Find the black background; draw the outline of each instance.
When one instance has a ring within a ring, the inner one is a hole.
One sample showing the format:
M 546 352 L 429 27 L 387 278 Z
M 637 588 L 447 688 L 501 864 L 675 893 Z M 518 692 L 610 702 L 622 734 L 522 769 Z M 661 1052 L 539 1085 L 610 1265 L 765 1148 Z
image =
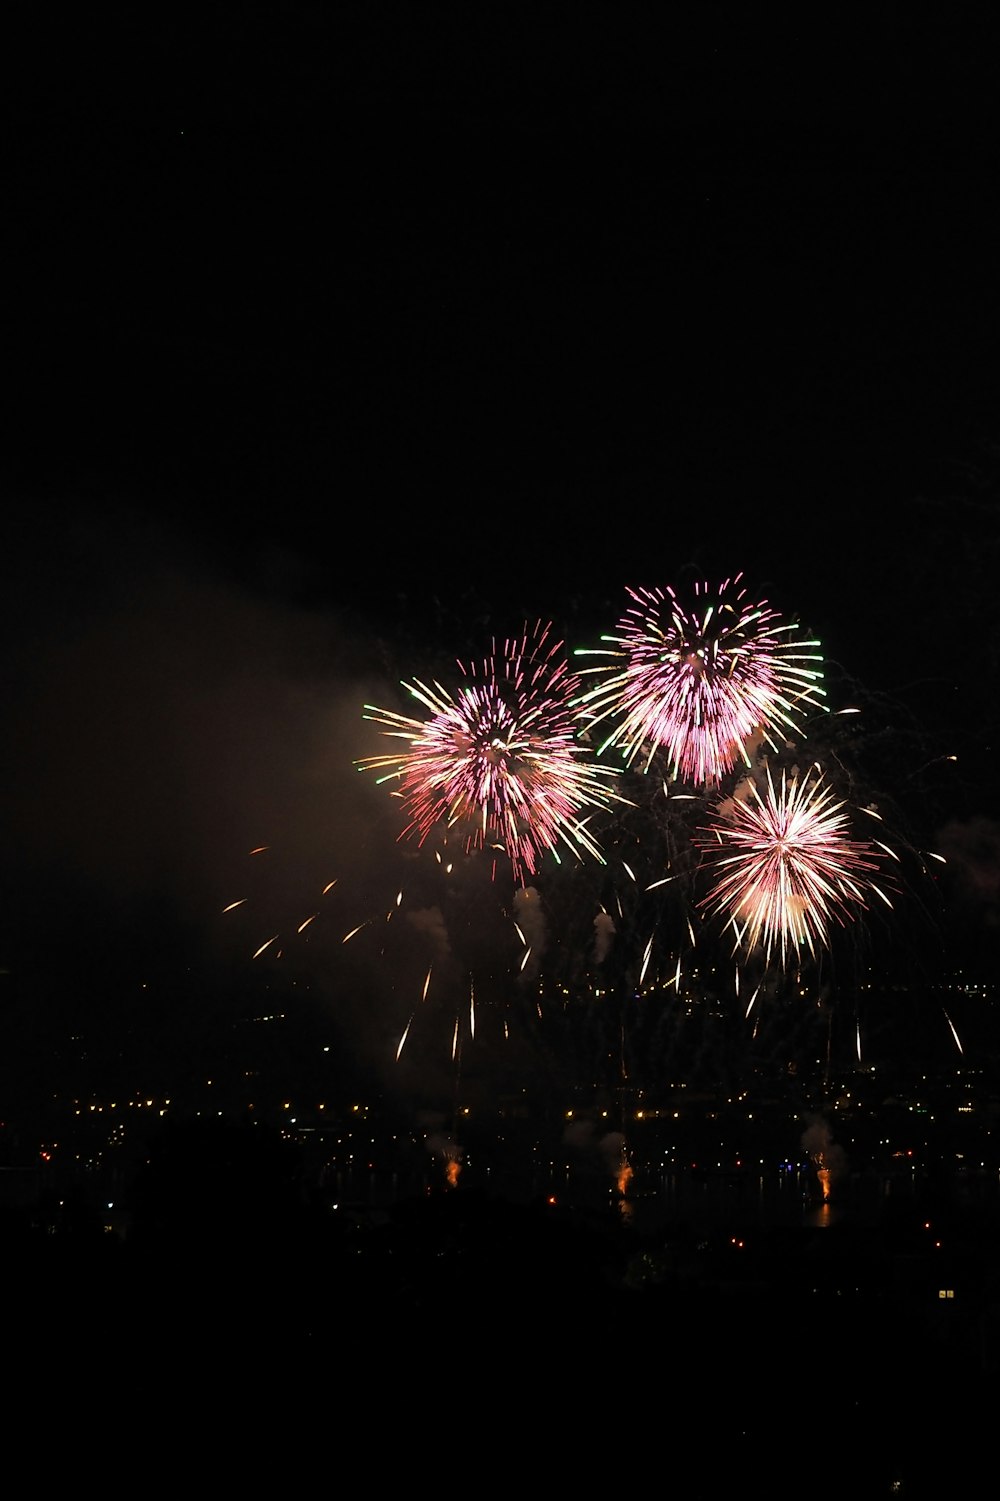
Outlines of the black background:
M 176 954 L 223 895 L 237 852 L 277 840 L 295 851 L 369 850 L 381 804 L 350 768 L 374 744 L 359 707 L 541 618 L 576 648 L 616 624 L 628 588 L 745 576 L 749 589 L 822 640 L 832 706 L 864 696 L 877 779 L 927 840 L 946 843 L 959 894 L 989 939 L 996 893 L 998 235 L 994 74 L 996 23 L 984 8 L 952 13 L 947 25 L 888 10 L 857 28 L 832 20 L 786 25 L 716 8 L 673 6 L 667 16 L 615 5 L 362 6 L 201 6 L 197 16 L 113 7 L 48 22 L 29 6 L 11 8 L 6 33 L 3 526 L 5 942 L 15 969 L 97 951 L 98 968 L 130 938 Z

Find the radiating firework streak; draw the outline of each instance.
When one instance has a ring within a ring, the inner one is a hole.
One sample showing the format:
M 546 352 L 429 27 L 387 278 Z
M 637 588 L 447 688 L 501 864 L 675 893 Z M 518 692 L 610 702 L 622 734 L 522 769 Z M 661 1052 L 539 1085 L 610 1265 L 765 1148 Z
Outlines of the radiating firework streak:
M 466 849 L 497 847 L 506 853 L 518 884 L 537 873 L 543 855 L 567 847 L 579 859 L 584 852 L 603 861 L 601 850 L 584 817 L 621 799 L 609 786 L 618 773 L 598 764 L 578 736 L 580 721 L 571 705 L 581 683 L 567 668 L 562 643 L 548 644 L 549 626 L 536 627 L 533 635 L 506 641 L 477 667 L 458 664 L 468 683 L 454 695 L 435 681 L 431 687 L 417 680 L 402 685 L 430 714 L 423 721 L 365 704 L 363 717 L 386 726 L 386 735 L 405 741 L 405 748 L 394 754 L 369 756 L 354 762 L 358 769 L 382 771 L 379 782 L 397 781 L 408 821 L 398 838 L 415 837 L 421 846 L 435 827 L 456 828 L 464 835 Z
M 849 817 L 817 772 L 810 771 L 800 780 L 783 772 L 777 787 L 768 768 L 764 793 L 751 778 L 744 784 L 749 794 L 725 802 L 714 824 L 698 832 L 696 839 L 717 879 L 700 905 L 712 915 L 724 914 L 736 935 L 736 947 L 749 953 L 761 944 L 767 961 L 777 953 L 783 965 L 804 948 L 815 956 L 818 948 L 830 948 L 831 924 L 843 925 L 868 907 L 868 895 L 875 893 L 891 907 L 888 897 L 872 879 L 887 847 L 848 838 Z
M 579 649 L 574 655 L 608 657 L 607 664 L 582 671 L 601 673 L 601 681 L 576 702 L 594 726 L 609 719 L 613 724 L 596 754 L 616 746 L 630 767 L 642 753 L 645 771 L 661 748 L 675 777 L 701 785 L 716 783 L 741 760 L 750 765 L 745 743 L 756 733 L 770 741 L 773 728 L 794 726 L 805 711 L 822 707 L 820 656 L 797 648 L 819 646 L 817 641 L 794 642 L 794 625 L 783 623 L 765 601 L 750 605 L 739 574 L 710 597 L 708 584 L 697 585 L 695 606 L 686 610 L 672 589 L 627 589 L 633 602 L 619 622 L 617 633 L 600 638 L 610 644 L 609 651 Z

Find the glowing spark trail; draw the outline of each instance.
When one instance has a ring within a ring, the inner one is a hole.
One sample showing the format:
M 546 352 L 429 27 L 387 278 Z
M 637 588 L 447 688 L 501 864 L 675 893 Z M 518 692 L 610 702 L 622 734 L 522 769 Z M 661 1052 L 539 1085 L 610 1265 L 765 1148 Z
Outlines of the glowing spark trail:
M 408 821 L 399 838 L 414 836 L 421 846 L 435 826 L 458 827 L 469 850 L 498 846 L 507 853 L 517 883 L 536 873 L 543 855 L 566 845 L 578 859 L 583 851 L 604 862 L 597 840 L 587 828 L 583 813 L 606 808 L 616 797 L 607 784 L 617 773 L 597 764 L 577 738 L 581 724 L 571 704 L 580 686 L 579 678 L 568 671 L 560 643 L 548 644 L 548 626 L 506 642 L 478 667 L 458 664 L 468 683 L 454 695 L 439 684 L 403 683 L 404 687 L 430 714 L 422 721 L 366 704 L 364 717 L 386 726 L 385 733 L 406 743 L 398 753 L 366 757 L 355 763 L 359 770 L 380 770 L 379 782 L 398 781 Z
M 745 744 L 756 733 L 767 739 L 777 726 L 791 727 L 806 709 L 822 708 L 820 656 L 796 649 L 792 625 L 783 623 L 765 601 L 749 605 L 738 575 L 709 598 L 707 584 L 697 586 L 695 606 L 685 609 L 672 589 L 627 589 L 633 602 L 619 622 L 617 634 L 602 637 L 611 650 L 579 651 L 575 654 L 609 657 L 607 665 L 583 671 L 601 673 L 601 681 L 576 702 L 595 725 L 609 719 L 613 726 L 597 753 L 617 746 L 630 767 L 642 753 L 645 771 L 661 747 L 676 777 L 700 785 L 716 783 L 741 760 L 750 765 Z
M 946 1009 L 944 1015 L 952 1034 L 957 1047 L 960 1053 L 964 1052 L 958 1033 Z
M 829 947 L 831 922 L 842 923 L 866 907 L 870 892 L 889 900 L 872 880 L 882 854 L 872 844 L 847 838 L 849 823 L 843 805 L 812 771 L 802 779 L 782 777 L 777 787 L 768 769 L 766 790 L 762 793 L 751 778 L 744 785 L 745 794 L 724 803 L 716 824 L 700 831 L 697 840 L 716 876 L 715 884 L 701 904 L 713 914 L 724 913 L 737 935 L 737 944 L 751 950 L 761 943 L 768 961 L 777 952 L 783 965 L 791 952 L 806 947 L 814 956 L 818 946 Z

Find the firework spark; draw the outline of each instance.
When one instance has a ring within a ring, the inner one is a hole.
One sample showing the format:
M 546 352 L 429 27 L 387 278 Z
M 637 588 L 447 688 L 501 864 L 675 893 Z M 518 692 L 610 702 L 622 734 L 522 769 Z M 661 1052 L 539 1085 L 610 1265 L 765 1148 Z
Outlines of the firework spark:
M 493 847 L 505 851 L 518 884 L 537 873 L 543 855 L 567 846 L 578 859 L 585 852 L 603 861 L 599 844 L 587 826 L 589 815 L 620 799 L 609 787 L 618 773 L 597 763 L 578 737 L 581 723 L 572 706 L 581 681 L 568 670 L 561 643 L 548 643 L 549 626 L 536 626 L 534 633 L 506 641 L 478 666 L 458 665 L 468 682 L 454 695 L 435 681 L 430 688 L 419 681 L 402 684 L 430 716 L 419 720 L 366 704 L 363 717 L 384 725 L 386 734 L 405 743 L 396 754 L 370 756 L 354 762 L 359 770 L 377 769 L 380 782 L 397 781 L 408 820 L 398 838 L 415 837 L 421 846 L 435 827 L 460 830 L 467 850 Z
M 873 879 L 884 853 L 875 844 L 850 838 L 848 812 L 814 769 L 801 778 L 783 773 L 777 786 L 768 768 L 764 792 L 749 778 L 738 796 L 724 803 L 714 824 L 698 832 L 697 841 L 715 875 L 714 886 L 700 904 L 713 915 L 724 914 L 737 935 L 737 945 L 748 952 L 760 945 L 768 962 L 776 954 L 784 966 L 791 954 L 829 948 L 832 924 L 844 925 L 867 908 L 869 895 L 876 894 L 890 906 L 889 899 Z
M 597 754 L 617 746 L 629 766 L 643 753 L 646 770 L 661 747 L 676 777 L 700 785 L 715 784 L 741 760 L 750 765 L 745 743 L 756 733 L 767 739 L 778 726 L 792 727 L 805 710 L 822 708 L 820 656 L 798 648 L 818 647 L 818 641 L 796 642 L 793 624 L 783 623 L 766 601 L 750 605 L 739 574 L 710 595 L 707 583 L 696 586 L 694 606 L 685 609 L 672 589 L 627 589 L 633 602 L 619 622 L 617 634 L 602 637 L 610 650 L 578 650 L 576 655 L 607 656 L 607 664 L 583 671 L 600 673 L 602 679 L 577 702 L 595 725 L 609 719 L 613 725 Z

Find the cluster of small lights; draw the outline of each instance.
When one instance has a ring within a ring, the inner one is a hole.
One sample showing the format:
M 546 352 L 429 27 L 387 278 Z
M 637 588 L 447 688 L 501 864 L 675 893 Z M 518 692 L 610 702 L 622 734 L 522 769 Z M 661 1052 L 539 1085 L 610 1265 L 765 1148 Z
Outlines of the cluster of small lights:
M 75 1115 L 80 1116 L 88 1114 L 98 1114 L 120 1110 L 158 1110 L 160 1114 L 166 1114 L 171 1104 L 170 1099 L 157 1100 L 153 1098 L 131 1099 L 122 1102 L 112 1101 L 106 1102 L 92 1101 L 88 1104 L 77 1103 L 74 1108 Z

